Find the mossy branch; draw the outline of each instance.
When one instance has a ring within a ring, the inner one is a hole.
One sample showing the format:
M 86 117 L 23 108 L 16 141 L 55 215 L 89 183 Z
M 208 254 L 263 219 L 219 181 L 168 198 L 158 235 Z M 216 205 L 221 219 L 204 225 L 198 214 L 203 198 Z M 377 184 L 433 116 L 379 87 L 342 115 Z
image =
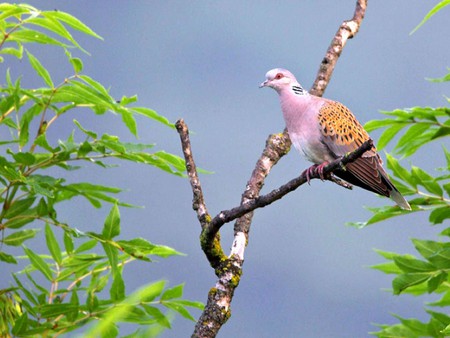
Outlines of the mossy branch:
M 216 285 L 210 289 L 206 306 L 197 323 L 192 337 L 215 337 L 223 324 L 227 321 L 231 314 L 230 307 L 235 289 L 238 285 L 242 271 L 245 248 L 248 242 L 248 237 L 254 210 L 270 204 L 307 182 L 307 176 L 303 174 L 265 195 L 258 196 L 271 169 L 290 150 L 291 144 L 287 130 L 282 133 L 269 136 L 262 154 L 258 160 L 242 196 L 240 206 L 221 212 L 213 218 L 208 214 L 200 182 L 198 177 L 189 139 L 189 131 L 183 120 L 178 120 L 176 125 L 180 138 L 186 162 L 186 168 L 193 192 L 193 208 L 196 212 L 202 228 L 201 239 L 201 246 L 206 255 L 218 278 Z M 320 66 L 315 82 L 310 91 L 314 95 L 321 96 L 329 82 L 336 63 L 348 39 L 352 38 L 358 31 L 367 7 L 367 0 L 358 0 L 356 6 L 353 18 L 342 23 L 334 37 Z M 372 141 L 368 141 L 355 151 L 326 165 L 323 172 L 327 178 L 345 187 L 349 186 L 327 175 L 337 168 L 345 165 L 361 156 L 364 152 L 372 147 Z M 225 256 L 220 241 L 219 231 L 222 225 L 236 219 L 233 244 L 229 258 Z M 313 171 L 309 178 L 319 178 L 318 172 Z

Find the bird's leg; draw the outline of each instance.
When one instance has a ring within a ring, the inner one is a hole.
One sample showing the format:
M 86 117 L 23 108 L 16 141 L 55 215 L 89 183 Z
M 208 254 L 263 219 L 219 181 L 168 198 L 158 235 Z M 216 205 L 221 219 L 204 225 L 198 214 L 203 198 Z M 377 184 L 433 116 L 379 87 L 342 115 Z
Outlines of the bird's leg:
M 317 165 L 315 169 L 317 173 L 318 173 L 321 180 L 324 181 L 325 179 L 324 171 L 324 167 L 328 165 L 329 163 L 330 162 L 326 161 L 322 163 L 318 165 Z M 327 174 L 327 179 L 329 175 L 330 177 L 330 174 Z
M 310 182 L 311 176 L 315 174 L 316 167 L 319 165 L 315 164 L 313 165 L 305 170 L 305 171 L 301 174 L 306 176 L 307 183 L 310 185 Z
M 315 164 L 310 167 L 303 172 L 302 175 L 304 174 L 309 185 L 312 176 L 319 175 L 320 179 L 323 181 L 331 175 L 327 173 L 327 177 L 325 177 L 324 172 L 324 167 L 330 163 L 326 161 L 320 164 Z

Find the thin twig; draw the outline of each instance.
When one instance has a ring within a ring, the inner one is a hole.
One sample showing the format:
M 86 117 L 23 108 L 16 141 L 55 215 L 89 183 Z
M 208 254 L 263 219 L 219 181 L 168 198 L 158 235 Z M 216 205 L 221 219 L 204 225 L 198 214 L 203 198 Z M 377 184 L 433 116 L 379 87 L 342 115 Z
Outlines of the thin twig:
M 187 127 L 181 119 L 176 125 L 180 136 L 186 163 L 186 167 L 193 192 L 193 207 L 202 226 L 201 243 L 202 248 L 218 278 L 215 287 L 210 289 L 206 306 L 196 325 L 192 337 L 215 337 L 223 324 L 227 321 L 231 314 L 230 305 L 241 275 L 245 249 L 248 242 L 248 237 L 253 215 L 253 210 L 269 204 L 295 189 L 306 181 L 306 177 L 302 175 L 266 195 L 259 197 L 265 179 L 274 165 L 290 150 L 291 142 L 287 131 L 269 137 L 262 154 L 258 160 L 241 198 L 241 205 L 228 211 L 223 211 L 212 220 L 207 212 L 201 187 L 196 171 L 189 140 Z M 336 63 L 348 39 L 352 38 L 358 31 L 366 10 L 367 0 L 357 0 L 353 19 L 343 22 L 334 37 L 320 66 L 315 82 L 310 91 L 312 95 L 322 96 L 329 82 Z M 229 258 L 224 255 L 220 243 L 219 230 L 222 225 L 235 219 L 238 217 L 234 226 L 234 240 Z M 324 168 L 324 173 L 330 173 L 334 169 L 351 161 L 355 157 L 361 156 L 368 145 L 367 143 L 350 155 L 331 163 Z M 348 188 L 348 185 L 341 184 Z

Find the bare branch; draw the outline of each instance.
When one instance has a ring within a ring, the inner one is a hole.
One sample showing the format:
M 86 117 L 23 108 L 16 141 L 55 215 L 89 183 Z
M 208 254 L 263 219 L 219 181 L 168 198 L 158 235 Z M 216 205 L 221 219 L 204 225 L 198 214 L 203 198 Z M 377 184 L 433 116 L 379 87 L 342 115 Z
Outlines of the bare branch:
M 189 131 L 187 126 L 183 119 L 179 119 L 175 125 L 177 130 L 180 136 L 181 143 L 186 165 L 186 169 L 192 189 L 193 193 L 193 208 L 196 212 L 202 228 L 206 227 L 206 220 L 209 216 L 206 208 L 203 193 L 200 182 L 197 172 L 196 165 L 193 158 L 191 146 L 189 136 Z
M 220 212 L 218 215 L 213 218 L 209 226 L 214 229 L 215 232 L 218 232 L 223 224 L 233 221 L 235 219 L 253 211 L 258 208 L 264 207 L 280 199 L 290 192 L 295 190 L 302 185 L 307 182 L 306 175 L 304 171 L 299 177 L 293 179 L 287 183 L 265 195 L 249 200 L 248 202 L 232 209 Z M 369 140 L 364 143 L 355 151 L 333 161 L 324 167 L 323 173 L 327 180 L 334 181 L 333 176 L 328 176 L 336 169 L 345 167 L 349 163 L 354 161 L 367 151 L 373 147 L 373 141 Z M 320 178 L 318 173 L 314 172 L 310 177 L 311 179 L 316 178 Z
M 254 210 L 281 198 L 287 193 L 295 189 L 306 181 L 306 177 L 302 175 L 266 195 L 259 197 L 265 179 L 274 165 L 290 150 L 291 142 L 286 130 L 280 134 L 270 136 L 243 193 L 240 206 L 231 210 L 222 212 L 212 220 L 207 212 L 200 184 L 193 159 L 186 124 L 181 120 L 176 124 L 181 140 L 188 174 L 193 192 L 193 207 L 202 226 L 201 242 L 202 248 L 218 278 L 216 285 L 210 289 L 206 306 L 202 314 L 198 320 L 192 337 L 215 337 L 223 324 L 227 321 L 231 314 L 230 307 L 235 288 L 238 286 L 242 270 L 245 248 L 248 242 L 248 237 Z M 322 96 L 329 82 L 336 63 L 348 39 L 352 38 L 358 31 L 366 10 L 367 0 L 358 0 L 353 18 L 343 22 L 334 37 L 320 66 L 315 82 L 310 91 L 313 95 Z M 232 249 L 229 258 L 225 256 L 220 244 L 219 229 L 225 223 L 235 219 L 239 217 L 234 226 L 234 239 Z M 347 156 L 331 163 L 324 168 L 324 173 L 330 173 L 335 169 L 355 159 L 372 146 L 366 142 L 361 148 Z M 338 181 L 340 185 L 350 188 L 347 184 Z M 311 177 L 317 177 L 315 171 Z
M 180 137 L 183 152 L 186 164 L 186 169 L 192 189 L 193 195 L 193 209 L 197 212 L 197 217 L 202 227 L 201 244 L 203 250 L 208 260 L 213 268 L 217 268 L 220 263 L 221 262 L 227 259 L 221 247 L 219 234 L 216 232 L 211 235 L 210 236 L 209 225 L 211 218 L 207 210 L 202 189 L 193 157 L 189 135 L 189 131 L 187 126 L 183 119 L 179 119 L 175 124 Z
M 322 96 L 330 80 L 336 64 L 347 41 L 355 36 L 357 33 L 364 17 L 367 4 L 367 0 L 358 0 L 356 4 L 355 11 L 352 19 L 343 22 L 336 33 L 322 61 L 314 83 L 310 91 L 311 94 L 318 96 Z

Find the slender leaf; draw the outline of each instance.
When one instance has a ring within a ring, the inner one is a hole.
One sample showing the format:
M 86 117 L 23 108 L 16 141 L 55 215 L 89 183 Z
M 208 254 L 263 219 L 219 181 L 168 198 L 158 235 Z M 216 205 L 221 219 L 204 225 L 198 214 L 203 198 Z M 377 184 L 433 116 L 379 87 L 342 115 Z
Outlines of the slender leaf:
M 53 12 L 48 11 L 50 12 L 45 12 L 45 16 L 48 17 L 52 17 L 56 19 L 64 22 L 74 29 L 75 29 L 83 33 L 97 38 L 103 40 L 103 38 L 97 34 L 95 32 L 82 22 L 73 16 L 67 13 L 60 11 L 51 11 Z
M 424 18 L 410 33 L 410 35 L 412 34 L 416 31 L 427 21 L 435 14 L 440 10 L 445 7 L 445 6 L 450 5 L 450 0 L 443 0 L 440 2 L 431 9 Z
M 104 226 L 102 234 L 107 239 L 111 239 L 119 235 L 120 233 L 120 213 L 117 204 L 114 204 L 110 211 L 110 212 L 105 220 Z
M 430 263 L 413 258 L 406 257 L 402 256 L 396 256 L 394 259 L 395 264 L 401 269 L 405 272 L 426 272 L 437 271 L 436 267 L 431 264 Z
M 26 254 L 30 260 L 32 266 L 43 274 L 47 279 L 47 280 L 52 281 L 52 272 L 48 264 L 38 255 L 31 250 L 24 246 L 23 247 Z
M 183 292 L 184 284 L 180 284 L 172 288 L 166 289 L 162 295 L 161 296 L 161 300 L 170 300 L 176 298 L 181 298 L 183 294 Z
M 37 233 L 41 230 L 38 229 L 24 229 L 26 230 L 21 230 L 13 233 L 0 240 L 0 242 L 6 245 L 13 246 L 20 246 L 24 241 L 35 237 L 36 233 Z
M 422 283 L 426 281 L 431 277 L 429 273 L 405 273 L 407 274 L 402 274 L 398 276 L 394 279 L 392 283 L 394 294 L 398 295 L 406 289 L 412 286 Z
M 377 147 L 379 150 L 384 149 L 389 142 L 405 127 L 406 127 L 406 124 L 402 123 L 397 123 L 399 124 L 394 124 L 385 130 L 381 135 L 377 143 Z
M 122 273 L 119 269 L 115 270 L 117 271 L 114 275 L 112 284 L 110 290 L 110 296 L 112 301 L 121 301 L 125 299 L 125 285 L 124 281 L 122 277 Z
M 152 119 L 161 123 L 173 129 L 175 129 L 175 125 L 171 123 L 170 123 L 168 119 L 161 115 L 160 115 L 153 110 L 147 108 L 141 107 L 133 107 L 132 110 L 142 115 Z
M 36 197 L 30 197 L 28 198 L 22 199 L 15 201 L 11 204 L 9 208 L 4 215 L 5 218 L 9 219 L 19 215 L 30 208 L 33 204 L 36 199 Z
M 17 261 L 14 256 L 7 254 L 4 252 L 0 251 L 0 261 L 5 262 L 11 264 L 17 264 Z
M 449 219 L 450 219 L 450 205 L 446 205 L 446 206 L 434 209 L 430 214 L 429 219 L 432 224 L 439 224 L 443 223 L 444 220 Z
M 45 235 L 47 246 L 53 258 L 57 264 L 61 265 L 62 261 L 62 255 L 60 247 L 57 241 L 52 229 L 48 223 L 45 226 Z

